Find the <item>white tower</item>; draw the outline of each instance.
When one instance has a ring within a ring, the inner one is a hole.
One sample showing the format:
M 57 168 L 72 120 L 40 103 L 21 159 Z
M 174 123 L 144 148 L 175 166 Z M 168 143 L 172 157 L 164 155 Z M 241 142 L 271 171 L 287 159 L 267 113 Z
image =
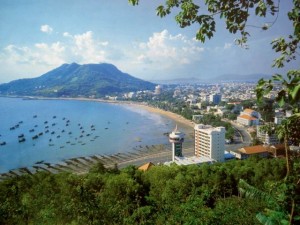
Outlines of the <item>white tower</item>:
M 172 159 L 173 163 L 175 160 L 175 156 L 180 157 L 182 157 L 182 144 L 184 141 L 184 133 L 178 131 L 177 126 L 177 124 L 175 128 L 169 135 L 169 140 L 171 144 L 172 142 Z

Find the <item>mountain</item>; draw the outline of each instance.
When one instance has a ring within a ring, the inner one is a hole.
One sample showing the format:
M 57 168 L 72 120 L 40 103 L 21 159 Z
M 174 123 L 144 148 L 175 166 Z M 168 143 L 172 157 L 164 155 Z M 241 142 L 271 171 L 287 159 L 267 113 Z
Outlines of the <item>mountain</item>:
M 152 80 L 151 82 L 162 84 L 170 85 L 171 84 L 185 84 L 183 85 L 190 84 L 207 84 L 211 83 L 228 82 L 256 82 L 260 79 L 262 78 L 269 79 L 271 78 L 271 75 L 263 74 L 248 74 L 244 75 L 236 74 L 225 74 L 214 77 L 210 76 L 200 77 L 201 78 L 193 77 L 181 78 L 166 80 Z
M 214 78 L 213 79 L 213 80 L 218 81 L 229 81 L 246 82 L 256 82 L 260 79 L 263 78 L 270 79 L 271 77 L 271 75 L 263 74 L 248 74 L 244 75 L 232 74 L 226 74 L 218 76 Z
M 93 95 L 100 97 L 109 94 L 116 94 L 124 92 L 143 90 L 154 90 L 155 84 L 136 78 L 126 73 L 124 73 L 117 69 L 114 65 L 105 63 L 97 64 L 89 64 L 81 65 L 74 63 L 70 64 L 65 64 L 36 78 L 15 80 L 9 83 L 3 84 L 0 85 L 0 95 L 40 96 L 56 97 L 67 96 L 73 97 L 80 96 L 89 96 Z
M 180 78 L 165 80 L 154 80 L 150 81 L 158 84 L 167 84 L 165 85 L 178 84 L 176 85 L 180 84 L 182 85 L 193 84 L 200 84 L 207 83 L 207 81 L 202 81 L 204 80 L 193 77 L 190 77 L 188 78 Z

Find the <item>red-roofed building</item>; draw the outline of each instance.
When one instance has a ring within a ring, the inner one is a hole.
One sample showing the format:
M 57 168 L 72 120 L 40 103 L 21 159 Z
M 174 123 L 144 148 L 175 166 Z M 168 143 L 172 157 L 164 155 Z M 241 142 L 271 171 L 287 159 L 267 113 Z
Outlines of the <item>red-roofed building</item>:
M 245 109 L 237 118 L 237 122 L 244 125 L 248 126 L 259 125 L 259 120 L 261 116 L 259 113 L 251 109 Z
M 150 162 L 148 163 L 147 163 L 139 167 L 138 169 L 143 171 L 147 171 L 153 166 L 155 165 L 151 162 Z
M 245 159 L 251 156 L 256 155 L 260 156 L 261 157 L 268 157 L 269 155 L 269 151 L 270 147 L 269 146 L 261 145 L 257 145 L 255 146 L 244 147 L 239 149 L 237 150 L 239 151 L 235 152 L 231 151 L 230 153 L 234 155 L 235 155 L 236 158 L 241 159 Z

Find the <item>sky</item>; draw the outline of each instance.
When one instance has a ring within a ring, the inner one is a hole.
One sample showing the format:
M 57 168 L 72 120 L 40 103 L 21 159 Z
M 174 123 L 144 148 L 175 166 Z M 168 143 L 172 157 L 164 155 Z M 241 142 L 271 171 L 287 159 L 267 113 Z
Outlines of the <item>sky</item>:
M 198 26 L 193 26 L 183 29 L 179 27 L 175 20 L 176 11 L 164 18 L 157 17 L 155 9 L 163 0 L 141 0 L 138 6 L 131 6 L 126 0 L 0 0 L 0 83 L 5 83 L 16 79 L 37 77 L 65 63 L 71 63 L 75 62 L 79 64 L 98 63 L 112 63 L 122 71 L 145 80 L 166 80 L 182 78 L 194 78 L 206 80 L 222 75 L 226 78 L 226 74 L 264 74 L 285 73 L 290 69 L 298 69 L 300 64 L 299 59 L 279 70 L 271 67 L 273 60 L 279 55 L 273 52 L 270 42 L 274 39 L 292 33 L 292 26 L 287 17 L 287 12 L 292 6 L 292 0 L 281 1 L 279 16 L 275 24 L 267 31 L 249 27 L 250 36 L 248 51 L 236 46 L 234 40 L 240 36 L 230 34 L 225 28 L 224 22 L 217 20 L 217 31 L 212 39 L 202 43 L 194 39 Z M 248 24 L 258 26 L 275 19 L 269 18 L 261 20 L 254 18 Z

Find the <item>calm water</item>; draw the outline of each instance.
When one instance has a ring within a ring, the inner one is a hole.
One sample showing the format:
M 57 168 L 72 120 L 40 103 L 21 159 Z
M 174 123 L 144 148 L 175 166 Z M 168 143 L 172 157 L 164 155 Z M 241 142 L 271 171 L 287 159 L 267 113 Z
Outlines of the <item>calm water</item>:
M 168 143 L 168 138 L 162 134 L 168 132 L 174 129 L 175 123 L 170 119 L 130 105 L 119 105 L 95 102 L 79 101 L 53 100 L 25 100 L 17 98 L 0 98 L 0 143 L 5 141 L 6 145 L 0 145 L 0 173 L 6 172 L 11 169 L 30 166 L 41 160 L 51 163 L 56 163 L 69 158 L 99 154 L 110 154 L 128 152 L 141 146 L 156 144 L 164 144 Z M 18 135 L 24 135 L 25 141 L 19 143 Z M 37 136 L 36 140 L 31 138 Z

